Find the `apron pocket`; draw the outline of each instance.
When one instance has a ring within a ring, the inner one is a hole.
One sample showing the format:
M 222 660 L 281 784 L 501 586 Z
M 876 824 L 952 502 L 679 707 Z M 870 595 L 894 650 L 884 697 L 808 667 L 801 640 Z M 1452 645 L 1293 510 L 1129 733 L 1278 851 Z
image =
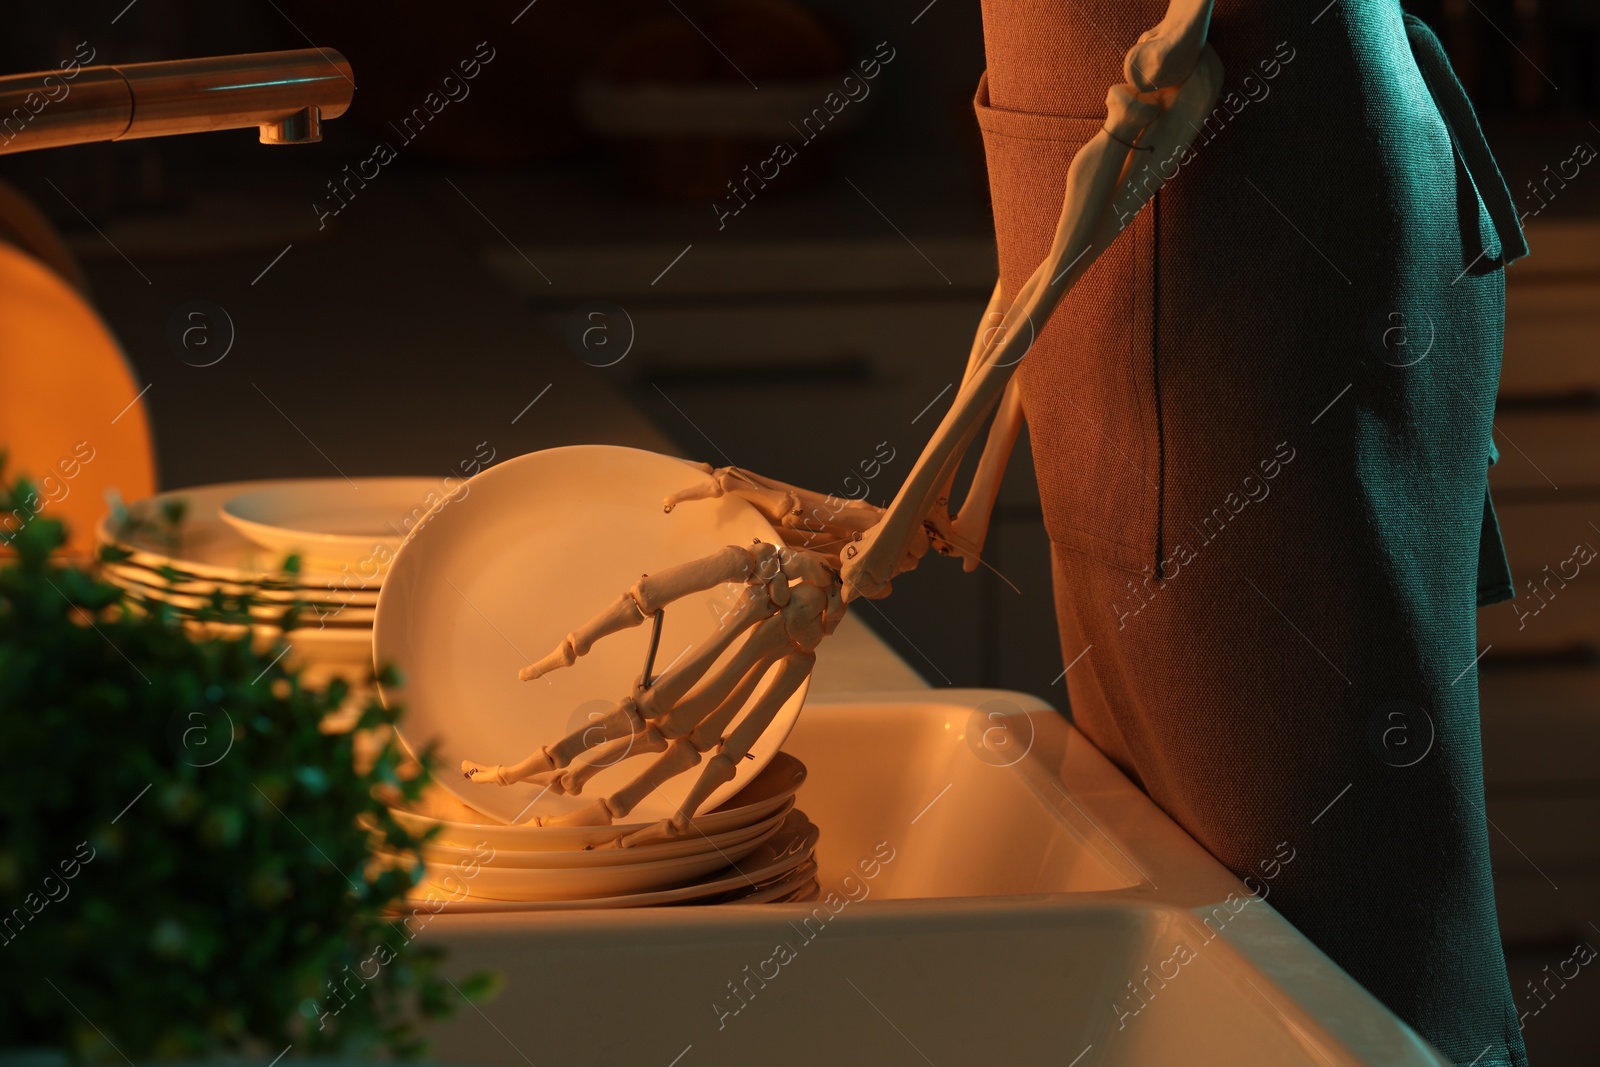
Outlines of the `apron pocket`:
M 1158 392 L 1158 354 L 1154 346 L 1156 208 L 1153 202 L 1089 268 L 1037 335 L 1017 370 L 1047 531 L 1052 542 L 1137 573 L 1158 561 L 1162 471 Z M 974 103 L 986 150 L 1003 294 L 1008 303 L 1049 251 L 1060 214 L 1068 167 L 1079 148 L 1103 128 L 1104 116 L 1070 117 L 991 108 L 985 79 L 981 80 Z

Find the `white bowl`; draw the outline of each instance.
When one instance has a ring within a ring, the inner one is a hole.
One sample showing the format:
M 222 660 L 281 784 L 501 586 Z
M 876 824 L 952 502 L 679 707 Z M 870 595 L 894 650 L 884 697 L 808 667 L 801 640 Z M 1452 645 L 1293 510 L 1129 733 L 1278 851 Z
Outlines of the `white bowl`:
M 310 560 L 324 563 L 359 565 L 366 563 L 380 572 L 387 568 L 406 533 L 405 519 L 413 514 L 421 501 L 416 478 L 372 478 L 356 482 L 334 479 L 254 490 L 231 498 L 221 506 L 220 517 L 246 538 L 262 547 L 284 553 L 298 552 Z
M 349 484 L 338 478 L 235 482 L 167 491 L 129 505 L 149 516 L 158 516 L 164 507 L 181 501 L 187 508 L 179 545 L 172 546 L 155 530 L 120 531 L 112 514 L 105 515 L 96 531 L 98 540 L 131 554 L 125 564 L 156 571 L 170 567 L 179 572 L 181 579 L 199 584 L 208 581 L 242 587 L 260 587 L 340 599 L 364 593 L 375 599 L 382 573 L 376 562 L 304 567 L 294 576 L 280 570 L 285 551 L 263 547 L 245 536 L 222 518 L 221 509 L 229 500 L 263 490 L 286 490 L 294 493 L 317 492 L 337 483 L 350 492 Z M 403 532 L 409 529 L 446 495 L 441 479 L 411 477 L 374 479 L 391 487 L 408 485 L 412 503 L 399 521 Z
M 557 795 L 525 782 L 508 786 L 472 783 L 454 770 L 463 759 L 508 765 L 590 723 L 586 712 L 609 707 L 632 692 L 652 634 L 648 624 L 600 640 L 578 663 L 532 682 L 519 682 L 518 671 L 557 647 L 573 629 L 612 605 L 642 574 L 707 556 L 731 544 L 782 543 L 773 528 L 750 503 L 732 494 L 663 511 L 664 496 L 706 479 L 702 468 L 668 456 L 624 447 L 585 445 L 545 450 L 508 459 L 472 478 L 467 497 L 436 506 L 415 528 L 401 548 L 382 586 L 373 630 L 377 660 L 398 666 L 404 690 L 382 689 L 384 700 L 405 705 L 399 735 L 414 752 L 435 741 L 444 772 L 438 783 L 473 808 L 506 823 L 572 812 L 620 789 L 645 769 L 651 756 L 635 756 L 598 771 L 580 797 Z M 687 596 L 666 607 L 655 671 L 659 675 L 683 654 L 712 637 L 740 587 L 720 586 Z M 785 702 L 731 779 L 713 791 L 703 808 L 712 808 L 743 788 L 777 752 L 799 713 L 807 689 L 804 684 Z M 674 814 L 699 775 L 694 769 L 667 781 L 638 804 L 629 818 L 650 823 Z

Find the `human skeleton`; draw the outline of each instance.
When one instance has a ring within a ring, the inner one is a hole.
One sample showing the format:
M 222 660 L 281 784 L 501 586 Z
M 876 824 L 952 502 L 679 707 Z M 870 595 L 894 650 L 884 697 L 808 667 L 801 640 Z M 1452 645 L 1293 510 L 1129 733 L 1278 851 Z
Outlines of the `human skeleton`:
M 573 663 L 603 637 L 654 619 L 674 600 L 730 582 L 747 587 L 710 638 L 656 679 L 648 662 L 630 694 L 593 722 L 510 766 L 461 761 L 464 776 L 477 783 L 531 782 L 557 794 L 578 795 L 589 777 L 625 757 L 659 754 L 632 782 L 572 813 L 540 820 L 543 825 L 607 825 L 625 816 L 651 791 L 712 755 L 674 816 L 624 839 L 623 845 L 684 835 L 700 805 L 734 775 L 739 762 L 811 671 L 818 644 L 838 626 L 851 599 L 886 597 L 894 577 L 915 567 L 930 548 L 976 569 L 1004 468 L 1021 427 L 1022 411 L 1012 372 L 1058 303 L 1132 217 L 1110 207 L 1140 151 L 1163 173 L 1180 163 L 1221 89 L 1222 65 L 1205 41 L 1212 0 L 1174 0 L 1161 24 L 1142 35 L 1124 59 L 1128 84 L 1109 89 L 1104 129 L 1079 150 L 1069 168 L 1062 211 L 1051 250 L 1005 309 L 997 285 L 971 349 L 962 385 L 950 409 L 887 510 L 856 500 L 842 502 L 733 467 L 705 467 L 705 481 L 667 497 L 664 508 L 731 493 L 750 501 L 778 530 L 782 546 L 758 541 L 645 575 L 603 612 L 566 636 L 553 652 L 519 672 L 526 681 Z M 950 490 L 963 456 L 991 411 L 995 414 L 968 493 L 955 515 L 949 511 Z M 771 681 L 730 733 L 728 729 L 769 672 Z M 1123 192 L 1141 206 L 1154 192 L 1130 183 Z M 748 634 L 724 665 L 712 668 L 737 639 Z

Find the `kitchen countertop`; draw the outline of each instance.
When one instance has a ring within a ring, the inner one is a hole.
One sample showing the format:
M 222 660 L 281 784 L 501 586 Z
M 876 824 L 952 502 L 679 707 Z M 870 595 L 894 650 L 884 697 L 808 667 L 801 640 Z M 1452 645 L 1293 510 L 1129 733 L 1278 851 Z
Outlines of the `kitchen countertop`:
M 929 683 L 875 633 L 857 610 L 845 616 L 835 633 L 819 646 L 808 697 L 813 700 L 850 692 L 920 688 L 930 688 Z

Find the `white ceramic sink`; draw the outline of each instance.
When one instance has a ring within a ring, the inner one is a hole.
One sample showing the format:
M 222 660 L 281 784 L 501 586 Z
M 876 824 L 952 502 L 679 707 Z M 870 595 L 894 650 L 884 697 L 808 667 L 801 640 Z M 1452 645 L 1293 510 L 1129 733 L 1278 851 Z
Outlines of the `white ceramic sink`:
M 435 1060 L 459 1064 L 780 1065 L 1132 1065 L 1446 1065 L 1442 1058 L 1260 900 L 1189 838 L 1044 702 L 1014 692 L 921 689 L 811 700 L 785 747 L 811 768 L 798 804 L 821 829 L 819 880 L 831 903 L 426 917 L 408 923 L 420 941 L 449 949 L 448 974 L 498 967 L 509 980 L 500 998 L 432 1029 Z

